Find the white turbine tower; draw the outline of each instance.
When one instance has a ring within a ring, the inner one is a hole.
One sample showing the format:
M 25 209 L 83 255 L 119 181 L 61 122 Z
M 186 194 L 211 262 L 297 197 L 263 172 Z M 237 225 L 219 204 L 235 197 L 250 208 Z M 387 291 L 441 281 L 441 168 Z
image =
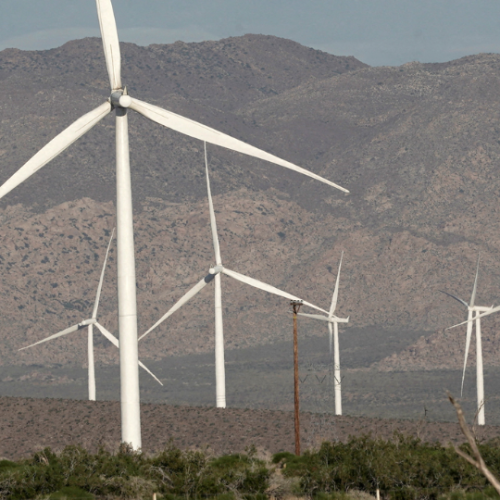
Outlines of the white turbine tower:
M 348 323 L 349 318 L 339 318 L 334 315 L 338 299 L 339 284 L 341 268 L 343 257 L 343 251 L 339 263 L 338 272 L 329 313 L 327 317 L 315 314 L 298 313 L 298 315 L 322 321 L 328 322 L 329 336 L 329 348 L 330 356 L 332 353 L 332 332 L 333 334 L 334 373 L 335 415 L 342 415 L 341 379 L 340 366 L 340 355 L 338 331 L 338 323 Z
M 473 323 L 475 320 L 476 330 L 476 377 L 477 399 L 477 419 L 478 425 L 485 425 L 484 379 L 483 366 L 482 340 L 481 335 L 481 317 L 495 312 L 493 306 L 489 307 L 479 306 L 475 305 L 475 301 L 479 268 L 479 257 L 478 255 L 476 273 L 471 298 L 469 304 L 458 297 L 445 291 L 441 292 L 456 300 L 462 305 L 466 307 L 468 312 L 468 320 L 460 324 L 467 323 L 466 341 L 461 391 L 462 396 L 463 390 L 466 367 L 472 333 Z M 487 313 L 482 315 L 480 313 Z
M 133 449 L 141 449 L 140 401 L 139 393 L 136 289 L 131 181 L 130 176 L 128 123 L 127 111 L 131 109 L 161 125 L 194 138 L 277 164 L 308 176 L 347 192 L 344 188 L 311 172 L 199 123 L 129 96 L 121 81 L 121 57 L 117 30 L 111 0 L 96 0 L 105 57 L 111 89 L 111 98 L 97 108 L 83 116 L 58 135 L 33 157 L 0 187 L 0 199 L 61 153 L 113 110 L 116 114 L 117 245 L 118 303 L 120 348 L 121 418 L 122 441 L 131 445 Z
M 226 395 L 223 328 L 222 301 L 221 274 L 225 274 L 237 280 L 257 288 L 291 300 L 301 300 L 294 296 L 269 285 L 227 269 L 223 267 L 217 230 L 217 226 L 210 185 L 206 145 L 205 142 L 204 152 L 207 188 L 209 207 L 210 221 L 216 266 L 210 270 L 208 275 L 183 296 L 177 303 L 148 330 L 138 339 L 141 340 L 192 298 L 211 281 L 215 281 L 215 363 L 216 385 L 216 407 L 226 408 Z M 323 311 L 323 310 L 305 301 L 304 305 Z
M 108 244 L 102 269 L 93 308 L 91 318 L 85 320 L 62 331 L 52 335 L 42 340 L 18 350 L 21 351 L 60 337 L 64 336 L 87 327 L 88 331 L 88 382 L 89 400 L 96 401 L 96 383 L 95 374 L 94 349 L 93 326 L 97 327 L 104 337 L 108 339 L 112 344 L 119 348 L 119 340 L 97 321 L 97 314 L 105 273 L 110 248 L 114 234 L 114 228 Z M 163 385 L 161 381 L 140 361 L 137 363 L 156 380 L 161 385 Z

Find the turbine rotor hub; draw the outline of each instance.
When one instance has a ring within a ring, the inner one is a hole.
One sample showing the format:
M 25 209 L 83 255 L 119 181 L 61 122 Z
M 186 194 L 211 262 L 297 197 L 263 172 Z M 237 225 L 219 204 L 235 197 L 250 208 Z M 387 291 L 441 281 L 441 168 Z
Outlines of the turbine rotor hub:
M 111 93 L 111 104 L 116 108 L 128 108 L 131 104 L 132 101 L 131 98 L 126 91 L 120 90 L 116 90 Z

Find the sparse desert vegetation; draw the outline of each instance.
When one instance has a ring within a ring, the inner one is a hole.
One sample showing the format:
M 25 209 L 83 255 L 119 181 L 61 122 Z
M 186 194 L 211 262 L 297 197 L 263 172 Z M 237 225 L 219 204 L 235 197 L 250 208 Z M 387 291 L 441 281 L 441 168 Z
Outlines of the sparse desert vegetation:
M 289 411 L 204 407 L 158 404 L 141 404 L 141 411 L 143 451 L 149 454 L 159 453 L 170 443 L 182 450 L 210 448 L 217 455 L 244 453 L 247 446 L 253 445 L 270 453 L 294 451 L 293 413 Z M 0 457 L 12 460 L 21 459 L 47 447 L 60 451 L 69 445 L 79 444 L 94 454 L 101 448 L 112 449 L 120 440 L 120 423 L 119 402 L 109 401 L 79 401 L 63 399 L 8 398 L 3 396 L 0 400 Z M 303 412 L 301 416 L 301 436 L 303 449 L 319 448 L 322 442 L 347 442 L 350 436 L 360 436 L 370 434 L 377 439 L 390 439 L 395 432 L 419 438 L 428 443 L 438 442 L 446 447 L 450 443 L 461 445 L 465 439 L 457 423 L 431 422 L 424 419 L 416 420 L 388 419 L 342 416 Z M 487 425 L 477 428 L 477 437 L 482 442 L 487 442 L 500 436 L 500 427 Z
M 378 488 L 381 498 L 395 500 L 468 500 L 497 499 L 498 495 L 481 473 L 459 456 L 450 445 L 425 443 L 416 438 L 396 433 L 389 439 L 375 439 L 367 435 L 351 438 L 346 442 L 324 442 L 318 449 L 308 450 L 300 458 L 289 452 L 282 452 L 272 455 L 259 451 L 253 446 L 248 446 L 244 453 L 217 455 L 210 449 L 182 451 L 171 442 L 160 452 L 153 454 L 135 452 L 123 445 L 113 453 L 101 446 L 95 453 L 78 446 L 68 446 L 58 453 L 46 448 L 18 461 L 0 460 L 0 498 L 12 500 L 31 499 L 89 499 L 93 498 L 122 499 L 164 498 L 169 500 L 217 498 L 221 500 L 243 499 L 248 500 L 300 498 L 347 500 L 365 500 L 375 495 Z M 489 468 L 496 474 L 500 474 L 500 446 L 492 441 L 478 446 Z M 470 452 L 468 445 L 461 445 L 462 450 Z

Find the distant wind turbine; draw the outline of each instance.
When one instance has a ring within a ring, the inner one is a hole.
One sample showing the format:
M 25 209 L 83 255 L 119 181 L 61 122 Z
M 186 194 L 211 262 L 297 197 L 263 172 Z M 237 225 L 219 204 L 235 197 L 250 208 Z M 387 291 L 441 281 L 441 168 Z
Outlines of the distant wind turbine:
M 211 230 L 215 257 L 216 267 L 209 269 L 209 274 L 190 290 L 164 315 L 148 330 L 138 339 L 141 340 L 192 298 L 210 282 L 215 280 L 215 361 L 216 383 L 216 407 L 226 408 L 226 395 L 223 328 L 222 303 L 221 274 L 225 274 L 239 281 L 254 287 L 291 300 L 301 300 L 294 296 L 262 282 L 235 272 L 223 267 L 217 230 L 217 226 L 210 185 L 206 144 L 205 142 L 204 149 L 205 166 Z M 304 305 L 326 312 L 310 303 L 303 301 Z
M 332 298 L 330 310 L 327 317 L 315 314 L 298 313 L 298 315 L 317 320 L 328 322 L 329 336 L 329 348 L 330 356 L 332 353 L 332 332 L 333 334 L 334 371 L 335 415 L 342 415 L 341 379 L 340 366 L 340 355 L 338 331 L 338 323 L 348 323 L 349 319 L 339 318 L 334 315 L 336 308 L 338 298 L 340 275 L 343 256 L 343 251 L 339 262 L 338 273 Z
M 480 259 L 478 255 L 474 284 L 471 297 L 469 304 L 458 297 L 445 291 L 441 292 L 454 299 L 467 308 L 468 314 L 467 320 L 461 324 L 467 323 L 466 343 L 461 389 L 461 395 L 463 394 L 463 390 L 466 367 L 469 349 L 472 335 L 473 321 L 475 321 L 476 327 L 476 381 L 477 391 L 478 425 L 485 425 L 484 388 L 483 357 L 481 331 L 481 317 L 491 314 L 496 311 L 493 306 L 489 307 L 479 306 L 475 305 L 476 294 Z M 460 325 L 455 325 L 447 329 L 453 328 Z M 481 316 L 481 312 L 486 313 Z
M 119 348 L 119 340 L 97 321 L 97 314 L 109 252 L 114 234 L 114 228 L 108 244 L 102 269 L 93 308 L 91 318 L 83 320 L 79 323 L 28 346 L 18 349 L 21 351 L 49 341 L 69 334 L 87 327 L 88 331 L 88 380 L 89 400 L 96 401 L 96 383 L 95 374 L 94 349 L 93 326 L 97 327 L 104 337 L 108 339 L 112 344 Z M 163 385 L 161 381 L 140 361 L 137 363 L 156 380 L 161 385 Z
M 111 0 L 96 0 L 104 52 L 111 90 L 110 98 L 104 103 L 79 119 L 54 138 L 0 187 L 0 199 L 57 156 L 87 132 L 114 109 L 116 113 L 117 243 L 118 307 L 120 344 L 121 423 L 122 441 L 131 445 L 133 449 L 141 449 L 140 400 L 138 366 L 136 280 L 134 245 L 132 199 L 129 156 L 128 109 L 134 110 L 152 121 L 188 136 L 279 165 L 308 176 L 348 193 L 346 189 L 311 172 L 199 123 L 166 110 L 131 97 L 121 82 L 121 56 L 117 29 Z

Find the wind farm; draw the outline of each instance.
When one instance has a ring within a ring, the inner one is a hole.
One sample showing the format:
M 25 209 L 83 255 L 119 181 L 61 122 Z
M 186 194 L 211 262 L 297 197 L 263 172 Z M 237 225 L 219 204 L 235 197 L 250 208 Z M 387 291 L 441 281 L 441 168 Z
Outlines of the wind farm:
M 107 248 L 94 304 L 91 318 L 82 321 L 62 331 L 52 335 L 42 340 L 28 346 L 18 349 L 21 351 L 35 346 L 78 331 L 87 326 L 88 332 L 88 381 L 89 401 L 96 401 L 96 385 L 95 374 L 94 351 L 94 345 L 93 326 L 95 325 L 102 335 L 116 347 L 119 348 L 119 340 L 103 326 L 97 320 L 97 315 L 102 287 L 105 274 L 107 260 L 111 244 L 113 240 L 114 232 L 114 228 Z M 139 366 L 147 372 L 161 385 L 163 385 L 151 371 L 140 361 L 138 361 Z
M 289 300 L 299 300 L 305 305 L 321 311 L 320 308 L 291 294 L 287 293 L 272 286 L 236 272 L 223 268 L 218 233 L 210 186 L 210 178 L 208 166 L 206 143 L 204 143 L 204 153 L 208 200 L 209 204 L 210 221 L 215 257 L 215 266 L 209 270 L 209 274 L 190 290 L 150 328 L 138 338 L 140 340 L 150 333 L 192 298 L 213 280 L 215 289 L 215 367 L 216 389 L 216 407 L 226 408 L 226 388 L 225 375 L 222 303 L 221 274 L 225 274 L 242 283 Z
M 173 113 L 130 97 L 121 82 L 121 62 L 119 42 L 113 8 L 110 0 L 96 0 L 97 12 L 99 20 L 107 69 L 111 91 L 111 98 L 103 104 L 83 116 L 54 138 L 0 187 L 0 199 L 44 166 L 87 132 L 115 108 L 116 110 L 116 172 L 117 211 L 118 283 L 121 384 L 122 441 L 129 444 L 135 449 L 141 449 L 140 400 L 139 392 L 136 295 L 135 286 L 136 281 L 133 231 L 132 198 L 130 174 L 129 141 L 127 112 L 128 108 L 134 110 L 153 121 L 173 130 L 198 139 L 277 164 L 321 181 L 345 192 L 349 191 L 311 172 L 208 127 Z
M 478 424 L 497 425 L 500 339 L 495 315 L 480 324 L 481 346 L 471 344 L 472 324 L 448 330 L 460 318 L 440 290 L 470 290 L 471 270 L 481 252 L 480 282 L 467 306 L 476 321 L 498 310 L 496 175 L 497 142 L 494 122 L 500 100 L 490 83 L 500 67 L 497 55 L 484 53 L 437 66 L 416 63 L 394 67 L 371 67 L 351 57 L 335 56 L 275 37 L 248 35 L 215 42 L 142 46 L 119 42 L 108 2 L 98 2 L 104 42 L 85 38 L 45 52 L 0 51 L 1 104 L 0 151 L 2 194 L 0 210 L 3 232 L 0 239 L 1 296 L 7 310 L 0 326 L 5 333 L 0 370 L 0 393 L 9 396 L 121 400 L 124 407 L 135 406 L 132 426 L 119 439 L 140 448 L 138 403 L 276 411 L 291 411 L 291 351 L 289 299 L 304 299 L 314 307 L 299 315 L 302 411 L 341 417 L 454 420 L 442 401 L 445 387 L 462 396 L 462 405 L 471 415 L 479 409 Z M 125 167 L 130 139 L 130 182 L 121 203 L 115 199 L 115 131 Z M 118 355 L 129 356 L 118 318 L 134 314 L 139 335 L 122 375 L 118 374 Z M 118 241 L 118 252 L 107 253 L 117 215 L 127 217 L 126 242 Z M 124 280 L 136 294 L 135 304 L 119 302 Z M 138 377 L 140 359 L 163 385 Z M 333 360 L 335 387 L 321 382 Z M 478 369 L 464 383 L 464 358 Z M 80 334 L 96 325 L 103 337 Z M 126 397 L 117 390 L 121 382 L 135 394 Z M 210 170 L 202 162 L 209 142 Z M 117 127 L 103 115 L 116 112 Z M 475 394 L 485 378 L 486 395 Z M 102 258 L 109 255 L 105 280 Z M 120 248 L 128 248 L 128 257 L 120 257 Z M 47 337 L 58 330 L 63 338 Z M 347 197 L 336 186 L 351 190 Z

